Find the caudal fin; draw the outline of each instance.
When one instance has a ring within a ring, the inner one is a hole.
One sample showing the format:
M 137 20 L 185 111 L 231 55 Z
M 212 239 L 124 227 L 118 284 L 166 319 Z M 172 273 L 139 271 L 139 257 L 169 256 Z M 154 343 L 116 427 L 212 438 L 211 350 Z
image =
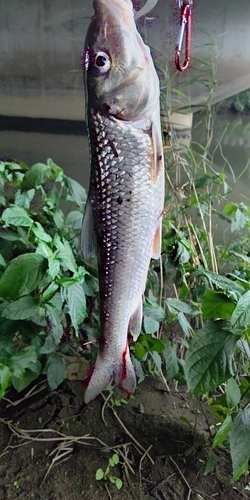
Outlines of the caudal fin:
M 86 404 L 92 400 L 103 391 L 104 391 L 110 382 L 114 380 L 117 385 L 129 395 L 133 393 L 136 387 L 136 379 L 134 369 L 130 358 L 129 349 L 127 349 L 118 361 L 112 359 L 112 357 L 107 358 L 102 358 L 100 354 L 98 355 L 94 369 L 86 390 L 84 400 Z

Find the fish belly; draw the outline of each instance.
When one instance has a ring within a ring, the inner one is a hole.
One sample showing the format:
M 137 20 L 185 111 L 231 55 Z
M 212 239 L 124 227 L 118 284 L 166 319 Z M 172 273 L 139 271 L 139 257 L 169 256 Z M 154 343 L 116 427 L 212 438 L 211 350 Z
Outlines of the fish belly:
M 137 324 L 133 317 L 141 313 L 142 295 L 144 291 L 155 235 L 160 224 L 163 207 L 163 167 L 155 177 L 153 167 L 154 163 L 153 158 L 154 153 L 150 129 L 142 129 L 139 123 L 124 122 L 111 117 L 104 117 L 98 112 L 90 112 L 88 122 L 91 151 L 91 177 L 86 211 L 90 214 L 85 225 L 94 224 L 85 233 L 94 235 L 98 260 L 100 304 L 100 319 L 101 337 L 98 357 L 85 394 L 85 401 L 88 402 L 105 389 L 111 379 L 129 394 L 134 392 L 136 380 L 128 349 L 127 340 L 129 325 Z

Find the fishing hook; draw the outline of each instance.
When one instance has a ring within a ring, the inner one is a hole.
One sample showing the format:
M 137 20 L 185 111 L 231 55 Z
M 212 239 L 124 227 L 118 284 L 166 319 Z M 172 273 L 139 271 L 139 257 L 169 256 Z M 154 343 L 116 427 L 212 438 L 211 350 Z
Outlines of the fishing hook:
M 179 0 L 179 6 L 181 9 L 181 16 L 179 33 L 175 50 L 175 64 L 177 69 L 182 72 L 188 67 L 190 60 L 190 52 L 191 30 L 191 6 L 194 2 L 191 0 L 187 1 L 187 2 Z M 185 32 L 185 58 L 183 63 L 180 62 L 180 53 L 182 49 L 183 42 L 184 36 Z

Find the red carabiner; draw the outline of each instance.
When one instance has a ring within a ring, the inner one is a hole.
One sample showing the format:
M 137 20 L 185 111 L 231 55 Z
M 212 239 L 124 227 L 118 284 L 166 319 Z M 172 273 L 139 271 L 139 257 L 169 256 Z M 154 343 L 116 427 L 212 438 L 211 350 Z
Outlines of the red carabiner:
M 181 17 L 179 34 L 175 51 L 175 64 L 177 69 L 182 72 L 188 67 L 190 60 L 190 51 L 191 29 L 191 3 L 193 2 L 189 2 L 182 5 L 181 10 Z M 184 35 L 185 31 L 185 58 L 183 64 L 180 61 L 180 52 L 181 52 Z

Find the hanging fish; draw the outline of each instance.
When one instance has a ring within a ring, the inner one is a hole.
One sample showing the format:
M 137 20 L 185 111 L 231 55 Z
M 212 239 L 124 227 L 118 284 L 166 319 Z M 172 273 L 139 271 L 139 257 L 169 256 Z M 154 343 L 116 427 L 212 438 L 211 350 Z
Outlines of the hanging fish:
M 112 380 L 129 395 L 135 391 L 136 379 L 130 356 L 127 338 L 129 332 L 135 341 L 140 334 L 142 318 L 142 298 L 145 288 L 150 259 L 159 259 L 161 250 L 161 228 L 164 199 L 164 168 L 160 121 L 159 98 L 159 82 L 149 49 L 144 43 L 136 28 L 132 0 L 94 0 L 94 13 L 87 33 L 83 58 L 86 92 L 86 117 L 89 140 L 91 169 L 89 190 L 82 230 L 82 249 L 85 259 L 97 256 L 99 273 L 100 323 L 101 336 L 98 356 L 85 393 L 85 403 L 89 402 L 105 389 Z

